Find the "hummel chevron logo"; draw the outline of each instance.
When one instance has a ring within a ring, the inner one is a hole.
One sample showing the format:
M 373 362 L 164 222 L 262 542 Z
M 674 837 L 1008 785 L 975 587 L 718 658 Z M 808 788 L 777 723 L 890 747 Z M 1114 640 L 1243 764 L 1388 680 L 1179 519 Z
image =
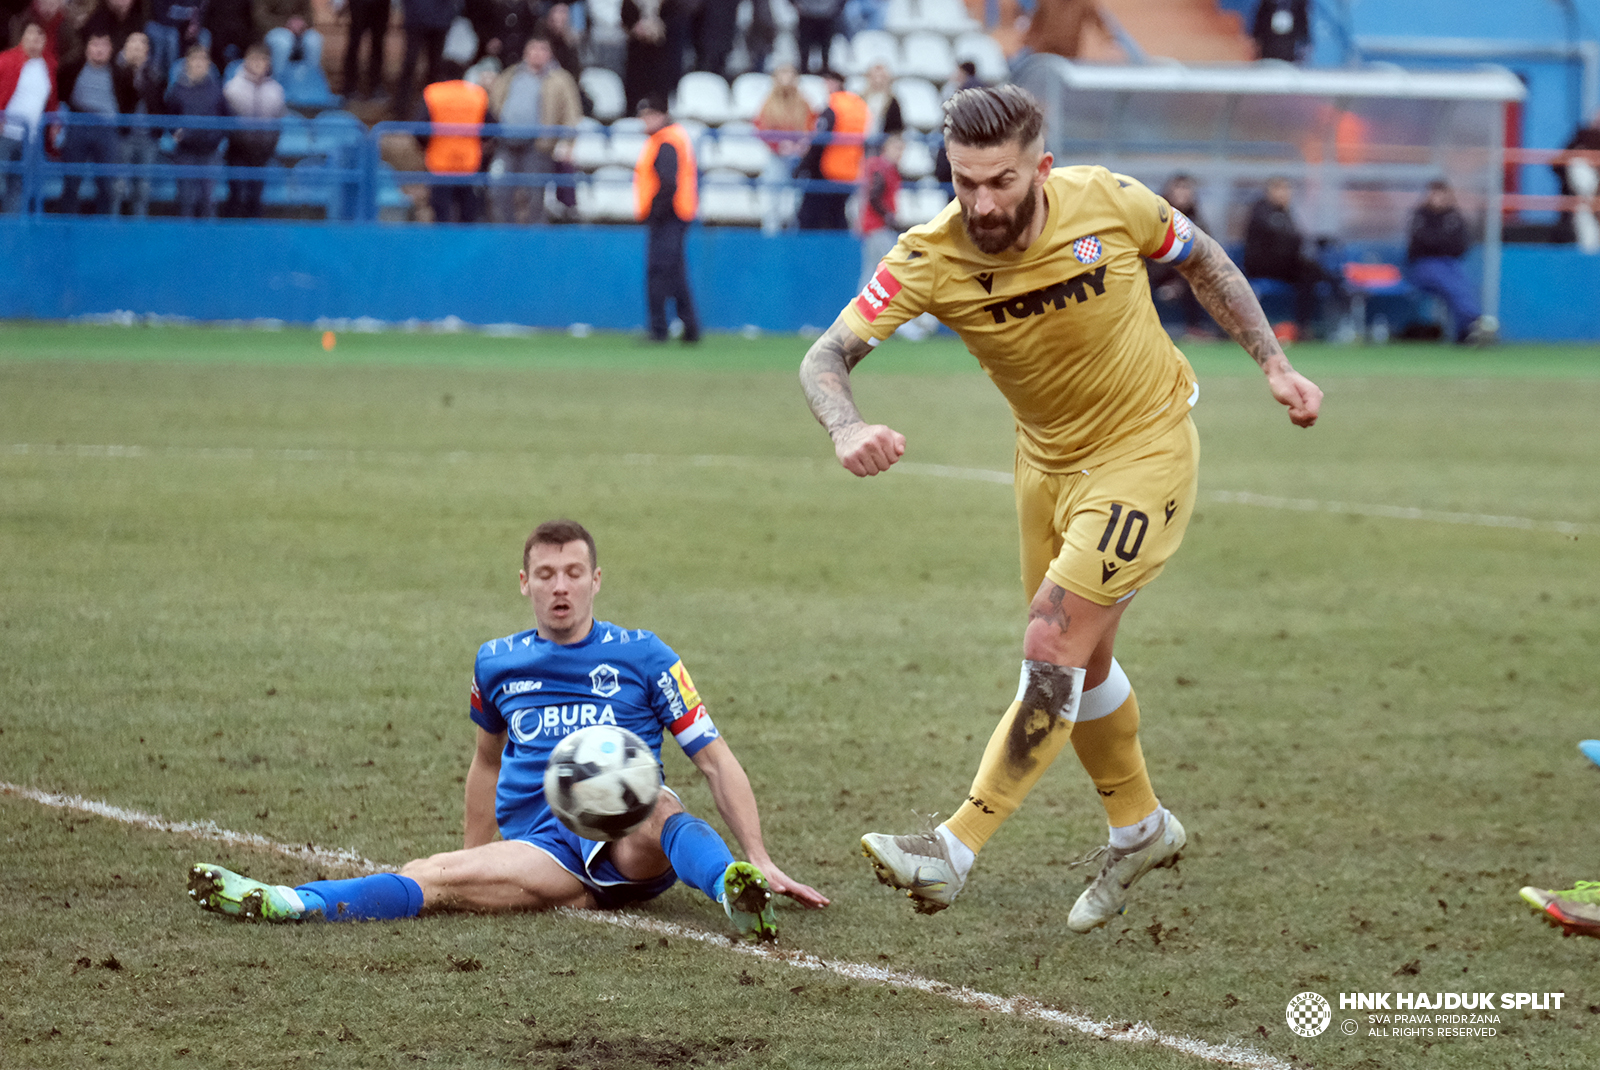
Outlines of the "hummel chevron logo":
M 1102 584 L 1107 583 L 1120 570 L 1120 566 L 1110 562 L 1102 562 Z
M 1167 502 L 1164 508 L 1165 512 L 1166 523 L 1170 524 L 1171 519 L 1175 513 L 1177 506 L 1175 499 Z
M 978 282 L 984 289 L 986 293 L 992 293 L 993 278 L 994 278 L 993 272 L 985 272 L 974 275 L 974 280 Z

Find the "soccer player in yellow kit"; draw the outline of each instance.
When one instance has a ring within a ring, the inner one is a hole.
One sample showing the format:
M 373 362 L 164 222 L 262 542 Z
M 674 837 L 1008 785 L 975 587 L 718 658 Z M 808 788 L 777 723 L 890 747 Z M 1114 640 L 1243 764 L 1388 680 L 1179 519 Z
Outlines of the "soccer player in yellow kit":
M 811 409 L 833 439 L 839 462 L 859 477 L 885 472 L 904 454 L 905 436 L 884 425 L 868 424 L 852 401 L 849 370 L 901 324 L 928 311 L 956 332 L 1008 400 L 1016 421 L 1015 489 L 1025 592 L 1031 597 L 1018 695 L 991 737 L 967 797 L 948 821 L 921 834 L 863 836 L 862 847 L 884 883 L 906 890 L 919 912 L 934 913 L 954 901 L 982 847 L 1070 740 L 1109 816 L 1110 843 L 1097 851 L 1101 871 L 1070 910 L 1068 928 L 1086 933 L 1126 910 L 1129 887 L 1149 870 L 1176 863 L 1186 844 L 1186 831 L 1153 794 L 1138 740 L 1138 702 L 1112 651 L 1119 621 L 1138 590 L 1156 577 L 1180 542 L 1195 503 L 1198 444 L 1189 412 L 1199 396 L 1194 370 L 1162 329 L 1151 298 L 1143 259 L 1174 264 L 1218 323 L 1255 359 L 1295 426 L 1312 426 L 1323 393 L 1290 366 L 1245 278 L 1220 247 L 1156 194 L 1133 179 L 1091 165 L 1056 169 L 1043 146 L 1041 110 L 1033 97 L 1013 86 L 963 90 L 945 104 L 944 134 L 958 200 L 929 223 L 906 232 L 866 286 L 806 354 L 800 375 Z

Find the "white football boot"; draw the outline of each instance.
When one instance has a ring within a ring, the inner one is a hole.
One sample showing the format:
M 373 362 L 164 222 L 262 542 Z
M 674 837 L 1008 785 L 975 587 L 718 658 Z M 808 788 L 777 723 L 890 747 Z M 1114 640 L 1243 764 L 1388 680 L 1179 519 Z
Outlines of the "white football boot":
M 960 892 L 965 878 L 951 859 L 949 849 L 936 827 L 920 833 L 896 836 L 874 833 L 865 834 L 861 839 L 862 852 L 872 863 L 879 882 L 905 891 L 919 914 L 933 914 L 948 907 Z
M 1083 865 L 1097 858 L 1103 859 L 1099 874 L 1075 902 L 1070 912 L 1067 925 L 1074 932 L 1087 933 L 1126 912 L 1129 888 L 1150 870 L 1174 866 L 1180 859 L 1187 842 L 1186 832 L 1176 817 L 1169 812 L 1160 828 L 1145 842 L 1130 849 L 1121 849 L 1108 845 L 1100 847 L 1074 865 Z

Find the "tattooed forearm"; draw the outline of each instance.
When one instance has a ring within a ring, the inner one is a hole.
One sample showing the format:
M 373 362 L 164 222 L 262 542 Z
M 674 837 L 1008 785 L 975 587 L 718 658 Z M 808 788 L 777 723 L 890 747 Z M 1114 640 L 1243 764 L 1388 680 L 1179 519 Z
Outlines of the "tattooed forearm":
M 1282 349 L 1247 279 L 1215 240 L 1197 230 L 1193 252 L 1177 269 L 1185 276 L 1197 299 L 1234 341 L 1244 348 L 1264 370 L 1270 361 L 1285 359 Z
M 870 352 L 870 347 L 841 322 L 836 321 L 811 347 L 801 365 L 800 379 L 810 407 L 819 422 L 835 437 L 840 430 L 866 422 L 855 405 L 849 382 L 850 371 Z

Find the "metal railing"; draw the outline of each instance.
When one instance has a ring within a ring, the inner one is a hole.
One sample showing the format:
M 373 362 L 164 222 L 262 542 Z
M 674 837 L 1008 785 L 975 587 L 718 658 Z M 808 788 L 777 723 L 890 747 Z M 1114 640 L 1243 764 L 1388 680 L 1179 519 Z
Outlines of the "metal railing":
M 369 128 L 347 112 L 324 113 L 311 121 L 294 114 L 275 120 L 166 115 L 101 115 L 63 112 L 49 114 L 25 137 L 20 160 L 0 160 L 0 190 L 5 192 L 6 211 L 40 215 L 66 180 L 116 183 L 149 182 L 155 190 L 154 202 L 168 200 L 167 182 L 263 183 L 263 205 L 316 212 L 333 221 L 370 221 L 382 218 L 385 205 L 402 206 L 401 186 L 468 186 L 494 190 L 594 187 L 598 180 L 590 172 L 568 169 L 545 173 L 473 171 L 396 170 L 383 160 L 383 138 L 399 134 L 417 137 L 470 137 L 479 139 L 483 164 L 490 162 L 497 144 L 593 136 L 638 138 L 637 131 L 499 124 L 459 125 L 418 122 L 381 122 Z M 113 129 L 119 138 L 145 136 L 159 143 L 156 162 L 97 162 L 52 158 L 45 139 L 60 149 L 72 128 Z M 768 193 L 852 193 L 856 183 L 791 177 L 793 159 L 772 153 L 762 173 L 714 177 L 709 185 L 742 185 Z M 277 134 L 273 158 L 259 167 L 226 162 L 227 137 L 244 133 Z M 215 131 L 224 138 L 198 161 L 180 161 L 181 131 Z M 812 135 L 811 142 L 875 146 L 880 137 Z M 726 136 L 710 127 L 696 139 L 702 151 Z M 907 135 L 927 138 L 931 153 L 941 143 L 937 135 Z M 789 139 L 741 133 L 738 138 L 757 137 L 767 143 Z

